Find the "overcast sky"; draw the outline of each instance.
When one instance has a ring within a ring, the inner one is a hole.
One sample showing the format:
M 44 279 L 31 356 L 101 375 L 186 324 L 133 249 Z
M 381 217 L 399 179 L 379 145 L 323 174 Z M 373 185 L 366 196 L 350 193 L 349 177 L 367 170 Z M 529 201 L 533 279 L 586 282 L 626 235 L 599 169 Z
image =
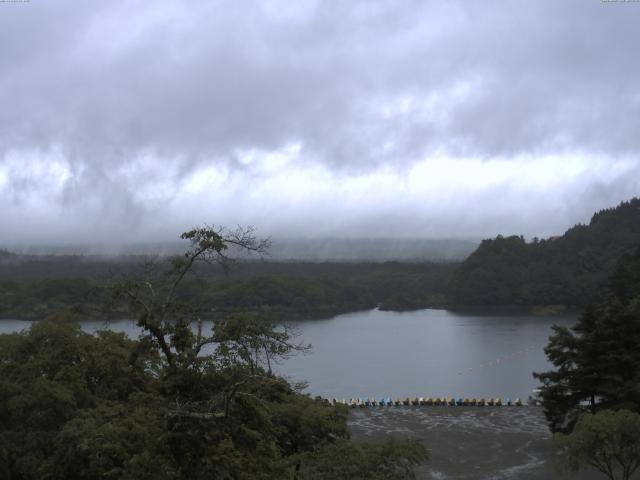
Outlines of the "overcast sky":
M 261 234 L 278 236 L 485 237 L 511 233 L 544 236 L 560 233 L 575 223 L 588 221 L 592 212 L 640 194 L 640 3 L 592 0 L 414 1 L 230 1 L 218 2 L 33 0 L 22 3 L 0 3 L 0 243 L 170 240 L 192 225 L 204 223 L 255 225 Z

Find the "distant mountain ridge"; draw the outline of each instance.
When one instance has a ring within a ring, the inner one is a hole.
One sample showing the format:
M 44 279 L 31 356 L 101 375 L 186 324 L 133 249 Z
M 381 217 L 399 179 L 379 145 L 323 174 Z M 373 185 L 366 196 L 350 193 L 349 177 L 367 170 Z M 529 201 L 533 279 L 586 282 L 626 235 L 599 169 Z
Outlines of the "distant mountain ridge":
M 506 306 L 560 305 L 581 306 L 598 300 L 605 289 L 608 277 L 612 274 L 619 259 L 640 246 L 640 198 L 634 198 L 615 207 L 599 211 L 593 215 L 588 225 L 580 224 L 568 229 L 563 236 L 528 242 L 521 236 L 499 236 L 494 239 L 483 240 L 479 246 L 453 273 L 449 283 L 449 303 L 453 306 Z

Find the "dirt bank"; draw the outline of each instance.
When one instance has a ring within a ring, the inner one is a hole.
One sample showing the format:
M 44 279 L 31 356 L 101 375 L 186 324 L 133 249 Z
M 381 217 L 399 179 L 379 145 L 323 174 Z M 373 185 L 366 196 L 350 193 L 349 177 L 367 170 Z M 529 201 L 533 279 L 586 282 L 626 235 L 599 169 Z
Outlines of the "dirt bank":
M 592 472 L 583 472 L 570 477 L 564 476 L 557 469 L 558 455 L 553 447 L 551 435 L 540 407 L 399 407 L 376 407 L 352 410 L 348 424 L 355 440 L 375 440 L 391 434 L 412 436 L 421 439 L 431 452 L 431 460 L 419 470 L 419 478 L 442 480 L 504 480 L 508 479 L 529 480 L 547 480 L 562 479 L 599 480 L 602 476 Z

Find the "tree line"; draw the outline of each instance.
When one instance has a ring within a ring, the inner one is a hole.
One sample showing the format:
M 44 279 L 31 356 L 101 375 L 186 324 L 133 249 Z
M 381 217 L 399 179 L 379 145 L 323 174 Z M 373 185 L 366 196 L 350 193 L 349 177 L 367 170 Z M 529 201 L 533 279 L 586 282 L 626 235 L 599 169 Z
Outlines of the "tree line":
M 183 280 L 176 291 L 177 295 L 198 304 L 205 315 L 210 318 L 240 311 L 268 314 L 286 319 L 321 318 L 352 311 L 376 308 L 402 310 L 445 306 L 447 279 L 457 264 L 423 262 L 417 263 L 386 262 L 382 263 L 276 262 L 255 260 L 236 262 L 227 273 L 207 264 L 193 266 L 194 275 Z M 105 286 L 119 278 L 144 276 L 149 270 L 165 268 L 171 260 L 167 257 L 145 257 L 141 256 L 108 258 L 78 257 L 30 257 L 10 255 L 8 259 L 0 260 L 0 318 L 42 319 L 64 309 L 80 318 L 128 317 L 131 312 L 122 309 L 106 311 L 103 307 L 107 302 Z

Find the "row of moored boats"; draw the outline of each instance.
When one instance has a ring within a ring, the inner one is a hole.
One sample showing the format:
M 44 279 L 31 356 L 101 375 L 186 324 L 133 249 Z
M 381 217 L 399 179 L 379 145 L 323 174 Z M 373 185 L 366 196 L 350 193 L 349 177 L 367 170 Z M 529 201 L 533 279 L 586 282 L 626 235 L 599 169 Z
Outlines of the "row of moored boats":
M 411 397 L 397 398 L 383 397 L 378 399 L 372 398 L 362 398 L 340 399 L 325 399 L 323 400 L 335 405 L 340 404 L 347 405 L 353 408 L 359 407 L 362 408 L 376 406 L 474 406 L 522 406 L 523 402 L 517 397 L 514 401 L 509 398 L 503 401 L 501 398 L 476 398 L 430 397 Z

